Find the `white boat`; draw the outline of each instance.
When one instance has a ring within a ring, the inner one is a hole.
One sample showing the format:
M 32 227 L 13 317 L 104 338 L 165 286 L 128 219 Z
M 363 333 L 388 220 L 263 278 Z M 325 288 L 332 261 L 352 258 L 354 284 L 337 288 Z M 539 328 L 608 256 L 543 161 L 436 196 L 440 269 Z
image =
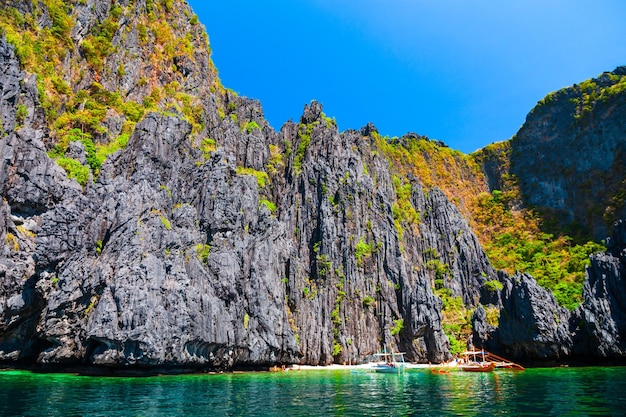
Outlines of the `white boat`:
M 374 354 L 376 360 L 369 365 L 375 372 L 382 373 L 400 373 L 404 371 L 406 364 L 404 360 L 404 353 L 398 352 L 385 352 Z

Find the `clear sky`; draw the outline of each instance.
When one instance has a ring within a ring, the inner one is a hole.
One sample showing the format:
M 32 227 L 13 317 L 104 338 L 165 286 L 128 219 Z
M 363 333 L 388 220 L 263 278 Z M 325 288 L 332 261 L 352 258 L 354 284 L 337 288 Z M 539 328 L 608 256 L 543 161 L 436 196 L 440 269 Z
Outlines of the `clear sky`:
M 322 102 L 326 114 L 337 119 L 340 130 L 357 129 L 372 121 L 383 135 L 400 136 L 408 131 L 444 141 L 451 147 L 468 153 L 493 142 L 508 139 L 515 134 L 534 105 L 548 93 L 626 65 L 626 0 L 267 0 L 209 1 L 189 0 L 207 30 L 213 52 L 212 56 L 224 85 L 243 95 L 260 100 L 269 123 L 277 130 L 289 119 L 298 121 L 304 106 L 314 99 Z

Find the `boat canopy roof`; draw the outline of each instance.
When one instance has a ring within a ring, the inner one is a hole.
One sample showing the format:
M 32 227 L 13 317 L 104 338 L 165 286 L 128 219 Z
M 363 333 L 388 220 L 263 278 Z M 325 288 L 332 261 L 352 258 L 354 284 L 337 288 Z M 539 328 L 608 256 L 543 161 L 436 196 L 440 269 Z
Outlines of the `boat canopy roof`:
M 462 352 L 460 355 L 464 356 L 479 355 L 486 355 L 489 353 L 485 351 L 464 351 L 466 352 Z
M 398 356 L 402 356 L 406 353 L 404 352 L 384 352 L 380 353 L 375 353 L 374 356 L 385 357 Z

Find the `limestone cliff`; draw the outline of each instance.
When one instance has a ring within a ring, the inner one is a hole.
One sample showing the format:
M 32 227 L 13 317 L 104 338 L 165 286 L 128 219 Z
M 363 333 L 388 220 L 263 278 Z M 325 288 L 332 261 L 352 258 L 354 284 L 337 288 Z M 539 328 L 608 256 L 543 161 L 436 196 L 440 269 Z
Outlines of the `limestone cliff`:
M 532 277 L 521 274 L 511 278 L 503 277 L 504 287 L 501 293 L 500 319 L 497 327 L 490 326 L 483 308 L 479 306 L 472 319 L 475 331 L 473 343 L 503 354 L 510 358 L 531 363 L 623 363 L 625 350 L 624 338 L 626 334 L 626 290 L 623 279 L 626 262 L 626 222 L 622 220 L 615 223 L 612 237 L 608 238 L 608 252 L 593 255 L 584 285 L 584 302 L 573 312 L 558 306 L 551 294 L 536 284 Z
M 610 234 L 612 224 L 617 219 L 626 217 L 625 183 L 626 131 L 626 67 L 618 67 L 613 71 L 549 94 L 531 111 L 522 127 L 501 152 L 487 159 L 486 166 L 493 188 L 502 189 L 502 175 L 514 176 L 522 192 L 524 205 L 538 210 L 545 219 L 545 226 L 553 233 L 565 230 L 582 238 L 592 237 L 599 241 Z
M 287 362 L 320 363 L 360 361 L 385 346 L 406 351 L 413 360 L 440 361 L 449 358 L 448 340 L 441 327 L 441 301 L 433 293 L 436 264 L 448 267 L 440 282 L 471 306 L 479 303 L 482 283 L 494 274 L 475 237 L 457 208 L 436 188 L 425 190 L 415 176 L 395 174 L 374 127 L 341 133 L 315 102 L 306 107 L 300 124 L 287 123 L 279 134 L 268 127 L 259 104 L 223 90 L 216 79 L 202 35 L 194 44 L 194 55 L 185 66 L 179 58 L 142 67 L 147 61 L 163 59 L 156 30 L 153 42 L 139 40 L 142 22 L 151 22 L 156 12 L 167 16 L 168 26 L 197 33 L 185 6 L 180 13 L 164 4 L 114 4 L 65 4 L 70 26 L 64 33 L 72 39 L 61 74 L 69 89 L 63 96 L 54 85 L 44 96 L 37 94 L 37 75 L 29 73 L 25 55 L 2 39 L 5 137 L 1 141 L 3 189 L 2 318 L 1 358 L 48 365 L 116 367 L 209 368 L 262 365 Z M 38 13 L 19 3 L 14 11 L 37 28 L 56 25 L 45 17 L 59 12 L 54 2 L 39 5 Z M 110 25 L 111 54 L 98 61 L 84 44 L 104 30 L 104 22 Z M 127 131 L 127 139 L 99 165 L 93 166 L 92 141 L 99 152 Z M 151 111 L 137 117 L 132 110 L 141 99 Z M 75 105 L 78 96 L 97 110 L 104 110 L 103 115 Z M 150 101 L 170 87 L 174 96 Z M 200 111 L 188 113 L 187 102 L 201 104 Z M 72 76 L 80 67 L 85 73 L 76 80 Z M 83 166 L 89 168 L 87 177 L 78 176 Z M 123 62 L 125 71 L 110 76 Z
M 624 284 L 624 279 L 626 272 L 626 223 L 623 219 L 615 223 L 613 234 L 609 239 L 607 252 L 594 255 L 588 273 L 588 277 L 584 289 L 584 302 L 572 317 L 571 326 L 575 335 L 574 354 L 582 356 L 591 356 L 599 358 L 618 359 L 623 358 L 626 351 L 626 288 Z
M 475 310 L 474 339 L 521 358 L 548 357 L 558 359 L 578 352 L 567 328 L 570 313 L 558 306 L 551 294 L 526 275 L 507 276 L 494 270 L 470 224 L 476 224 L 474 197 L 489 191 L 494 179 L 469 157 L 412 132 L 400 138 L 383 138 L 373 125 L 340 133 L 316 101 L 306 105 L 299 123 L 287 122 L 278 133 L 265 121 L 260 103 L 223 89 L 209 57 L 210 51 L 204 30 L 184 0 L 111 2 L 46 0 L 41 2 L 4 1 L 1 14 L 0 73 L 2 136 L 0 143 L 0 331 L 0 361 L 45 367 L 89 367 L 97 369 L 184 370 L 266 366 L 278 363 L 360 362 L 383 347 L 405 351 L 410 360 L 438 362 L 448 359 L 459 336 L 469 334 L 465 317 Z M 595 327 L 603 310 L 621 311 L 620 303 L 606 294 L 606 304 L 592 302 L 602 296 L 595 279 L 604 267 L 594 263 L 579 316 L 587 321 L 574 334 L 596 349 L 601 331 L 618 336 L 622 325 Z M 612 342 L 597 348 L 620 357 L 621 345 Z M 499 328 L 487 316 L 499 311 Z
M 512 212 L 518 213 L 518 221 L 528 227 L 525 232 L 536 235 L 547 232 L 558 235 L 569 235 L 580 241 L 592 237 L 599 241 L 608 235 L 615 220 L 625 217 L 624 192 L 625 178 L 623 158 L 626 141 L 625 107 L 626 73 L 623 66 L 594 78 L 549 94 L 531 111 L 519 132 L 509 141 L 491 145 L 478 152 L 477 159 L 482 163 L 491 190 L 502 190 L 507 197 L 506 203 Z M 474 318 L 475 342 L 515 358 L 533 361 L 618 361 L 623 359 L 622 336 L 625 327 L 622 318 L 624 288 L 620 283 L 624 277 L 619 254 L 623 248 L 622 227 L 618 221 L 612 238 L 607 238 L 608 250 L 592 256 L 585 277 L 579 277 L 582 296 L 579 307 L 570 312 L 559 308 L 548 292 L 536 285 L 530 277 L 519 275 L 513 278 L 520 283 L 512 292 L 506 280 L 500 296 L 502 302 L 498 328 L 488 325 L 484 312 L 478 311 Z M 541 250 L 530 250 L 525 262 L 531 257 L 547 261 L 541 254 L 549 249 L 542 245 Z M 571 284 L 557 283 L 557 288 L 571 290 Z M 540 221 L 527 222 L 529 217 Z M 563 264 L 560 269 L 569 269 Z

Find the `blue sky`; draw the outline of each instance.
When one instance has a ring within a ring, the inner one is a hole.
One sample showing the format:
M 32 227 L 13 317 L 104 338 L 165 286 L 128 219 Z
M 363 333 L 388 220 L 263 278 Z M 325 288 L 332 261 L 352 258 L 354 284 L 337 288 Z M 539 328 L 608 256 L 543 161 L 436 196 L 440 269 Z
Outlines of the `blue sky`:
M 213 52 L 212 56 L 224 85 L 245 96 L 260 99 L 268 122 L 277 130 L 289 119 L 298 121 L 304 106 L 314 99 L 322 102 L 326 115 L 336 117 L 340 130 L 356 129 L 372 121 L 383 135 L 399 136 L 407 132 L 413 132 L 443 141 L 454 149 L 471 152 L 492 142 L 508 139 L 515 134 L 534 105 L 548 93 L 584 80 L 626 64 L 626 1 L 620 0 L 471 0 L 275 0 L 204 1 L 190 0 L 191 5 L 207 29 Z

